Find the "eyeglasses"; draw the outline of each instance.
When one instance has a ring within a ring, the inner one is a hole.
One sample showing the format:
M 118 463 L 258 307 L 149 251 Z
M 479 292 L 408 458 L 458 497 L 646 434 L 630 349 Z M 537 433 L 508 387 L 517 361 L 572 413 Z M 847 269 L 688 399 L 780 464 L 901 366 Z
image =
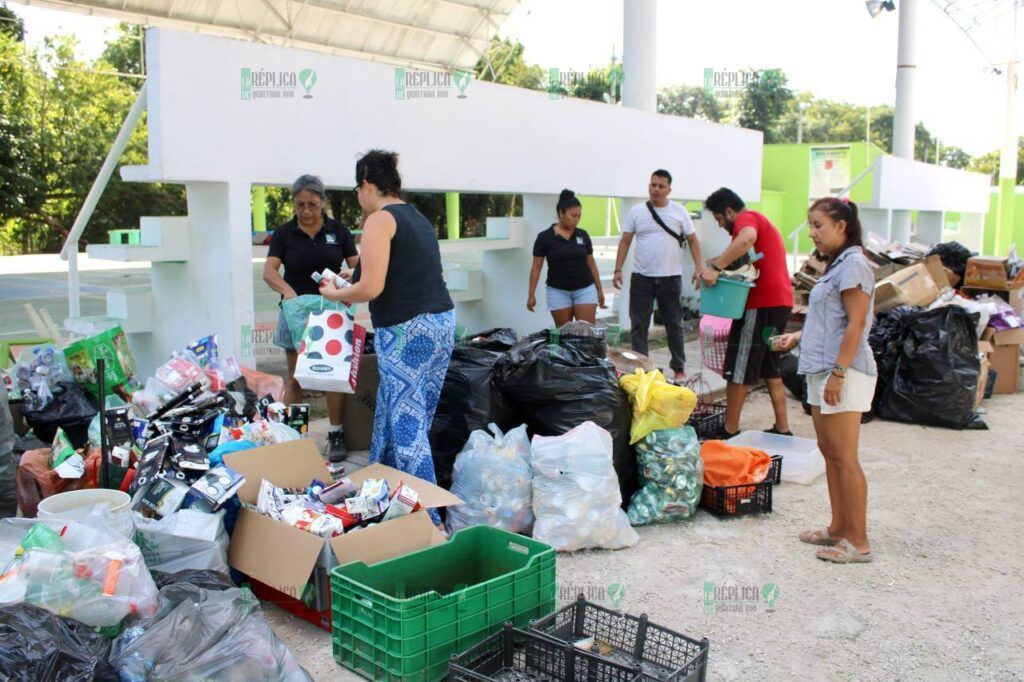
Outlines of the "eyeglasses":
M 313 212 L 321 210 L 322 206 L 321 202 L 294 202 L 294 207 L 297 212 L 308 211 L 313 211 Z
M 354 194 L 358 196 L 360 185 L 356 185 L 352 190 Z

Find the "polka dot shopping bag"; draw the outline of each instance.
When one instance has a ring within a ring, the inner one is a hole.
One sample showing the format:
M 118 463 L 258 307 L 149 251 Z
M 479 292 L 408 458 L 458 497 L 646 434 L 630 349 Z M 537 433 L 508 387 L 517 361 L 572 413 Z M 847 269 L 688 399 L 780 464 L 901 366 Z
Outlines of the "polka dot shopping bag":
M 365 329 L 354 321 L 353 308 L 310 313 L 308 322 L 299 347 L 294 377 L 303 389 L 345 393 L 353 393 L 356 387 L 365 338 Z

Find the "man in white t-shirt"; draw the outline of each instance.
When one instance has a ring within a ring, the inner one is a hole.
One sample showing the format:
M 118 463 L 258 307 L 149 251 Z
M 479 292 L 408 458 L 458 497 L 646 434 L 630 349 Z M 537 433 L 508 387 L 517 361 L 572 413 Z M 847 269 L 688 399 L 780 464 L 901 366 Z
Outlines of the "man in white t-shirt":
M 668 171 L 659 168 L 652 174 L 648 188 L 650 201 L 633 206 L 622 225 L 613 281 L 617 288 L 622 288 L 622 269 L 635 235 L 637 242 L 631 279 L 629 303 L 632 348 L 641 354 L 648 355 L 648 333 L 655 299 L 658 305 L 667 334 L 671 359 L 670 366 L 677 384 L 685 380 L 685 357 L 681 302 L 682 251 L 683 239 L 688 242 L 696 271 L 693 278 L 699 277 L 703 264 L 700 244 L 692 221 L 684 206 L 669 201 L 672 178 Z

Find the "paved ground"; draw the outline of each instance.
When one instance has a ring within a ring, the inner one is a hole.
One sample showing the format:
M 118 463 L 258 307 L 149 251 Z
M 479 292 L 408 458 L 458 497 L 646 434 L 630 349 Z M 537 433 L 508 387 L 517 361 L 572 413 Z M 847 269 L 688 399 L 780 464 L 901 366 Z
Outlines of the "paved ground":
M 775 488 L 773 514 L 722 521 L 701 511 L 690 521 L 640 529 L 641 542 L 633 548 L 616 552 L 588 551 L 558 557 L 559 596 L 567 598 L 582 590 L 600 594 L 613 582 L 626 588 L 620 607 L 630 613 L 648 612 L 652 621 L 711 642 L 709 680 L 865 679 L 869 680 L 1024 679 L 1024 593 L 1020 590 L 1024 575 L 1014 539 L 1024 535 L 1024 521 L 1017 503 L 1024 481 L 1018 419 L 1024 407 L 1024 394 L 987 400 L 989 431 L 953 431 L 877 421 L 863 427 L 861 454 L 870 487 L 869 520 L 875 563 L 852 566 L 827 565 L 814 558 L 812 548 L 796 540 L 799 530 L 828 523 L 828 503 L 824 477 L 808 487 L 785 483 Z M 329 635 L 268 605 L 267 618 L 317 680 L 358 679 L 332 661 Z M 721 587 L 778 585 L 779 598 L 770 611 L 763 601 L 751 602 L 746 611 L 705 613 L 704 584 L 709 582 Z M 743 417 L 744 429 L 766 428 L 772 419 L 766 394 L 756 394 Z M 810 421 L 793 401 L 790 409 L 796 435 L 814 437 Z

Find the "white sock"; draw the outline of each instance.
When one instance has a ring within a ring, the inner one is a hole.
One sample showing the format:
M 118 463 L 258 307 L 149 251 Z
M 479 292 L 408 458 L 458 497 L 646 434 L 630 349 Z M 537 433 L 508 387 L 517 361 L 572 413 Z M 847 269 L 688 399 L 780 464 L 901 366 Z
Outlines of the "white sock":
M 343 426 L 341 425 L 331 425 L 329 428 L 329 433 L 333 433 L 336 432 L 340 433 L 343 432 Z

